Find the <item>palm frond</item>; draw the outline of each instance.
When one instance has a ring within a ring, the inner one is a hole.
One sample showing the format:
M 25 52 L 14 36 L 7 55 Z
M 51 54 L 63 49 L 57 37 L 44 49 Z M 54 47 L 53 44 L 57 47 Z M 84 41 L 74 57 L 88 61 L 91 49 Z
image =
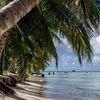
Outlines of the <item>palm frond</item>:
M 91 28 L 87 29 L 85 25 L 82 21 L 82 20 L 79 19 L 74 12 L 73 12 L 67 7 L 65 5 L 55 1 L 51 0 L 46 0 L 45 4 L 46 6 L 46 8 L 44 12 L 45 15 L 48 19 L 49 27 L 56 32 L 59 30 L 60 30 L 60 33 L 64 35 L 67 39 L 71 45 L 73 49 L 76 53 L 79 59 L 80 64 L 81 63 L 83 62 L 81 62 L 84 57 L 87 57 L 88 60 L 91 61 L 91 58 L 93 54 L 91 46 L 89 40 L 92 36 L 92 35 L 89 30 Z

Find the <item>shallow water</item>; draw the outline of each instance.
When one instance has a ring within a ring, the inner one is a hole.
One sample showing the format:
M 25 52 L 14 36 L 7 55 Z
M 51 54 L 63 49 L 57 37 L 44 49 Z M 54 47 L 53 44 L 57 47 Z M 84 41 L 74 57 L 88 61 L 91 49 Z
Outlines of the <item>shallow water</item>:
M 100 100 L 100 73 L 98 72 L 91 72 L 87 73 L 83 72 L 77 73 L 78 72 L 75 72 L 71 73 L 55 73 L 55 75 L 47 75 L 47 72 L 46 74 L 45 72 L 46 76 L 44 79 L 44 83 L 41 87 L 39 91 L 39 96 L 43 97 L 45 99 L 40 99 L 43 100 L 49 100 L 47 99 L 54 100 Z
M 66 73 L 62 72 L 63 73 L 59 72 L 61 73 L 55 73 L 55 75 L 48 75 L 48 73 L 45 73 L 45 77 L 43 78 L 36 76 L 36 78 L 33 74 L 25 83 L 17 84 L 17 87 L 13 89 L 17 92 L 16 93 L 14 96 L 10 96 L 4 99 L 7 100 L 100 100 L 100 72 L 91 72 L 87 73 L 85 72 L 75 72 L 71 73 L 71 72 Z

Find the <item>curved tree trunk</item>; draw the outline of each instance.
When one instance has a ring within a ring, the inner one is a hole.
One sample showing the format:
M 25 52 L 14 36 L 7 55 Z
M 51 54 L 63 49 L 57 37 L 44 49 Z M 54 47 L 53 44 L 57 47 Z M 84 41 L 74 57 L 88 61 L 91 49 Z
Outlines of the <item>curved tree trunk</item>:
M 2 62 L 3 58 L 3 53 L 2 51 L 0 62 L 0 75 L 3 75 L 3 71 L 2 67 L 3 61 Z
M 32 8 L 36 6 L 36 4 L 35 0 L 15 0 L 13 1 L 1 9 L 0 10 L 0 58 L 1 60 L 2 53 L 5 45 L 6 39 L 8 35 L 8 32 L 7 31 L 19 22 L 21 18 L 25 16 L 26 14 L 32 10 Z M 5 94 L 11 93 L 9 94 L 14 94 L 14 91 L 7 86 L 2 82 L 0 80 L 0 91 L 1 91 Z M 2 70 L 0 73 L 2 74 Z
M 20 19 L 26 15 L 26 14 L 32 10 L 32 7 L 33 9 L 36 5 L 36 0 L 15 0 L 13 1 L 1 9 L 0 10 L 0 59 L 1 57 L 1 56 L 3 49 L 5 45 L 6 38 L 8 34 L 6 31 L 7 31 L 15 25 L 16 25 L 16 23 L 20 21 Z

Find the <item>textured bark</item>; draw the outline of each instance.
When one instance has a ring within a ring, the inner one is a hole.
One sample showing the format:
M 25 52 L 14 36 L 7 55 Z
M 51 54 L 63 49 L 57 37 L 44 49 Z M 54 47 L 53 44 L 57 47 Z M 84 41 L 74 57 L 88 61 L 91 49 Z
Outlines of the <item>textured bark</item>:
M 0 62 L 0 75 L 3 75 L 3 70 L 2 66 L 3 62 L 3 53 L 2 51 Z
M 2 33 L 2 36 L 0 38 L 0 60 L 2 59 L 1 56 L 2 58 L 2 53 L 5 46 L 6 39 L 8 34 L 6 31 L 3 35 Z
M 15 0 L 13 1 L 1 9 L 0 10 L 0 59 L 1 57 L 1 56 L 3 49 L 5 45 L 6 38 L 8 34 L 6 31 L 7 31 L 15 25 L 18 23 L 16 22 L 19 22 L 21 18 L 25 16 L 26 14 L 32 10 L 32 7 L 33 9 L 36 5 L 36 1 L 34 0 Z

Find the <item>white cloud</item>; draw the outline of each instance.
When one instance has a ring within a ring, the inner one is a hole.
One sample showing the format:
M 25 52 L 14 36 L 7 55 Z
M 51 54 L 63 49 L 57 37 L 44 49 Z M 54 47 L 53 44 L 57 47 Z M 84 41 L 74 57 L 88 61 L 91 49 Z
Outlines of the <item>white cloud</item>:
M 60 57 L 59 63 L 59 67 L 74 67 L 79 66 L 79 63 L 76 57 L 74 56 L 70 56 L 65 53 Z
M 58 48 L 61 54 L 59 54 L 59 69 L 62 68 L 63 69 L 67 69 L 65 70 L 69 69 L 70 69 L 70 70 L 74 68 L 78 69 L 79 68 L 80 70 L 79 66 L 80 68 L 80 65 L 77 58 L 73 52 L 71 48 L 71 47 L 68 42 L 65 38 L 61 38 L 62 42 L 63 40 L 64 45 L 60 45 L 56 44 L 56 46 L 60 47 Z M 95 36 L 97 37 L 93 37 L 90 42 L 91 42 L 91 44 L 93 48 L 94 54 L 93 61 L 93 69 L 96 69 L 94 68 L 98 69 L 98 67 L 100 64 L 100 36 Z M 91 64 L 87 64 L 86 60 L 84 60 L 83 63 L 83 68 L 85 71 L 87 67 L 87 70 L 92 68 L 89 66 L 92 66 Z M 55 66 L 54 60 L 53 59 L 51 66 Z M 70 67 L 72 68 L 69 68 Z
M 100 36 L 99 36 L 95 39 L 98 41 L 100 47 Z
M 68 42 L 65 38 L 61 38 L 62 42 L 63 40 L 64 45 L 57 45 L 59 44 L 55 45 L 61 47 L 59 48 L 63 50 L 60 52 L 63 52 L 62 55 L 59 55 L 59 67 L 67 67 L 65 66 L 69 67 L 72 66 L 70 67 L 75 67 L 79 66 L 79 63 L 77 57 L 74 55 L 75 56 L 69 55 L 69 51 L 72 55 L 73 53 L 73 52 L 71 48 L 71 47 Z M 91 43 L 93 47 L 95 54 L 100 53 L 100 40 L 99 42 L 100 37 L 95 37 L 91 39 Z M 93 59 L 93 63 L 95 63 L 99 62 L 98 56 L 94 56 Z M 87 64 L 87 63 L 85 60 L 83 62 L 85 67 Z M 55 66 L 55 64 L 53 60 L 52 62 L 52 66 Z
M 93 58 L 93 63 L 96 64 L 100 64 L 100 55 L 95 55 Z
M 91 44 L 93 48 L 94 54 L 100 54 L 100 36 L 95 36 L 97 37 L 93 37 L 90 42 L 91 42 Z
M 93 64 L 100 64 L 100 34 L 99 36 L 93 37 L 90 42 L 91 42 L 91 44 L 93 48 L 94 55 L 93 60 Z
M 59 66 L 66 67 L 67 65 L 67 67 L 71 66 L 72 67 L 73 66 L 78 67 L 76 66 L 80 66 L 77 58 L 74 54 L 74 56 L 66 54 L 70 51 L 72 54 L 73 52 L 70 45 L 69 45 L 68 41 L 64 38 L 61 40 L 63 40 L 65 47 L 60 46 L 63 48 L 65 48 L 63 49 L 67 52 L 63 53 L 63 55 L 61 55 L 59 62 Z M 93 62 L 95 64 L 100 64 L 100 36 L 95 36 L 97 37 L 93 37 L 90 42 L 91 42 L 91 44 L 93 48 L 94 53 Z M 92 64 L 87 64 L 87 61 L 85 60 L 82 62 L 84 63 L 83 66 L 87 67 L 88 66 L 92 66 Z

